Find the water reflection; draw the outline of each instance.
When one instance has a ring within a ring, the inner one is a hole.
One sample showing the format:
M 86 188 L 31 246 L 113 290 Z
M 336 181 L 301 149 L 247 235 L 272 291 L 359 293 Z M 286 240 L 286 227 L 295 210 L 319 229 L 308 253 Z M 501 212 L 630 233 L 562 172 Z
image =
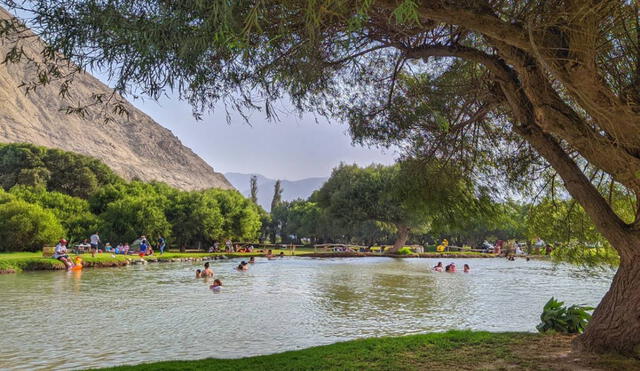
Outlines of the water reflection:
M 203 264 L 179 263 L 156 264 L 109 269 L 90 269 L 80 272 L 39 272 L 0 276 L 0 327 L 4 333 L 0 341 L 0 369 L 62 369 L 95 367 L 169 359 L 189 359 L 211 357 L 239 357 L 277 352 L 361 337 L 395 335 L 460 328 L 482 329 L 496 331 L 534 331 L 540 310 L 551 295 L 571 303 L 596 304 L 606 291 L 612 275 L 601 272 L 594 276 L 572 267 L 556 266 L 543 262 L 508 261 L 491 259 L 456 259 L 457 266 L 470 263 L 473 273 L 434 273 L 430 268 L 438 262 L 430 259 L 391 259 L 387 258 L 325 259 L 287 258 L 271 261 L 260 259 L 245 272 L 235 271 L 238 261 L 212 261 L 211 267 L 224 285 L 218 294 L 209 289 L 212 279 L 194 279 L 194 271 Z

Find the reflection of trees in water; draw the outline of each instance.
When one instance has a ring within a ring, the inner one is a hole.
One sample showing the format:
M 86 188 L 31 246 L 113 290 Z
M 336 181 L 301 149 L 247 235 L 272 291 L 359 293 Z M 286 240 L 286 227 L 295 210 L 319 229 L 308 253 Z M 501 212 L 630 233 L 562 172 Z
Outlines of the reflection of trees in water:
M 452 296 L 450 291 L 456 291 L 455 296 L 465 296 L 468 289 L 464 283 L 442 285 L 432 273 L 416 271 L 414 267 L 392 263 L 383 265 L 360 266 L 356 269 L 347 270 L 342 267 L 337 267 L 319 276 L 313 289 L 318 293 L 317 303 L 325 311 L 336 316 L 368 315 L 385 316 L 395 316 L 399 315 L 418 316 L 427 311 L 441 310 L 440 306 L 444 299 Z
M 397 317 L 406 317 L 405 326 L 411 323 L 416 326 L 415 331 L 440 330 L 446 328 L 466 328 L 470 322 L 467 320 L 482 313 L 475 313 L 474 306 L 476 295 L 471 289 L 469 280 L 474 278 L 461 272 L 453 274 L 430 272 L 424 267 L 417 268 L 413 265 L 391 263 L 382 265 L 361 266 L 354 268 L 335 267 L 320 273 L 312 288 L 317 294 L 315 302 L 319 309 L 336 322 L 351 318 L 366 318 L 375 319 L 382 328 L 387 323 L 398 326 Z

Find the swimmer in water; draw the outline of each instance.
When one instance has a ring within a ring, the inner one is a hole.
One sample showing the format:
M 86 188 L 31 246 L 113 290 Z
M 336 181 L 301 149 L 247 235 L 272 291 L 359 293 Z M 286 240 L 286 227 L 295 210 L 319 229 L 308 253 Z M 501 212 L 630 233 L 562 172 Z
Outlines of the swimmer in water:
M 202 274 L 201 270 L 199 269 L 197 269 L 195 274 L 196 278 L 200 278 L 202 277 L 201 273 Z
M 242 261 L 237 268 L 237 270 L 245 271 L 248 270 L 248 263 L 244 261 Z
M 452 273 L 456 272 L 456 268 L 455 263 L 451 262 L 453 263 L 451 263 L 445 267 L 445 271 L 448 272 Z
M 210 263 L 208 262 L 207 261 L 204 265 L 204 269 L 201 274 L 202 277 L 212 277 L 214 276 L 214 272 L 210 269 Z
M 284 252 L 280 252 L 279 256 L 280 258 L 284 257 Z
M 220 279 L 215 279 L 210 287 L 210 289 L 214 291 L 218 291 L 221 289 L 222 283 Z
M 433 270 L 437 272 L 443 272 L 443 263 L 439 261 L 437 265 L 433 267 Z
M 465 273 L 469 273 L 470 271 L 470 266 L 468 264 L 464 264 L 463 271 Z
M 252 256 L 252 258 L 251 256 L 248 263 L 252 264 L 255 263 L 255 257 Z

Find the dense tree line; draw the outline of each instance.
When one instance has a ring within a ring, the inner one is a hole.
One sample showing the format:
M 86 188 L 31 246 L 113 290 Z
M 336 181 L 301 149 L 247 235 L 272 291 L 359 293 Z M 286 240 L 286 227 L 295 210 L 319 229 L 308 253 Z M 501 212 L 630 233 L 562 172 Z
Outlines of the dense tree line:
M 0 148 L 0 171 L 2 182 L 0 199 L 0 251 L 34 251 L 63 237 L 73 242 L 81 241 L 97 230 L 101 233 L 103 241 L 120 242 L 130 242 L 143 234 L 153 241 L 162 236 L 172 245 L 178 247 L 205 247 L 213 241 L 227 239 L 252 241 L 258 239 L 265 212 L 252 202 L 236 191 L 213 189 L 187 192 L 181 191 L 159 182 L 126 181 L 116 175 L 105 165 L 99 161 L 82 155 L 25 144 L 2 144 Z
M 407 243 L 431 244 L 445 237 L 460 244 L 477 245 L 484 239 L 527 239 L 526 215 L 528 208 L 513 201 L 496 202 L 486 188 L 480 187 L 453 167 L 405 160 L 392 166 L 374 165 L 363 168 L 353 165 L 342 164 L 334 169 L 329 180 L 306 200 L 281 201 L 271 211 L 270 236 L 279 236 L 282 242 L 303 243 L 351 243 L 367 245 L 376 244 L 391 244 L 396 251 Z

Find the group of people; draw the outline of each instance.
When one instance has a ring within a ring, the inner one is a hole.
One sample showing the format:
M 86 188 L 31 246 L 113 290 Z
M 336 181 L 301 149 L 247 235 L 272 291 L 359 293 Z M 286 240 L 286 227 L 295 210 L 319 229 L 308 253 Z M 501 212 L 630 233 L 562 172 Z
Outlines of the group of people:
M 230 239 L 225 242 L 225 247 L 221 248 L 219 242 L 215 242 L 213 245 L 209 247 L 208 252 L 213 253 L 217 252 L 240 253 L 250 253 L 254 252 L 254 246 L 250 245 L 246 246 L 242 246 L 238 244 L 233 245 Z
M 195 278 L 209 278 L 214 277 L 215 274 L 211 268 L 209 262 L 205 262 L 203 269 L 196 269 L 195 274 Z M 255 263 L 256 259 L 253 256 L 249 258 L 248 262 L 243 260 L 239 264 L 235 269 L 239 271 L 245 271 L 249 270 L 250 265 Z M 215 279 L 210 287 L 213 291 L 218 291 L 221 289 L 222 283 L 220 279 Z M 275 258 L 272 252 L 272 250 L 268 250 L 265 256 L 267 259 L 271 260 Z M 279 257 L 284 257 L 284 252 L 279 253 Z
M 455 264 L 453 262 L 445 266 L 444 266 L 442 262 L 438 262 L 436 266 L 433 267 L 433 270 L 437 272 L 446 272 L 453 273 L 457 272 L 457 268 Z M 464 264 L 463 268 L 463 272 L 466 273 L 470 273 L 470 267 L 468 264 Z
M 108 242 L 104 244 L 104 252 L 115 254 L 119 254 L 128 255 L 133 252 L 132 247 L 138 246 L 138 254 L 141 258 L 154 253 L 152 245 L 146 237 L 142 235 L 131 244 L 131 246 L 127 243 L 119 243 L 115 248 Z M 96 253 L 103 253 L 103 249 L 100 248 L 101 240 L 98 232 L 96 232 L 89 237 L 91 238 L 85 240 L 76 246 L 76 253 L 89 251 L 94 257 Z M 64 239 L 60 239 L 54 250 L 53 258 L 57 259 L 64 263 L 67 270 L 73 268 L 74 264 L 69 257 L 68 253 L 68 240 Z M 158 240 L 157 247 L 162 255 L 166 247 L 166 240 L 161 236 Z

